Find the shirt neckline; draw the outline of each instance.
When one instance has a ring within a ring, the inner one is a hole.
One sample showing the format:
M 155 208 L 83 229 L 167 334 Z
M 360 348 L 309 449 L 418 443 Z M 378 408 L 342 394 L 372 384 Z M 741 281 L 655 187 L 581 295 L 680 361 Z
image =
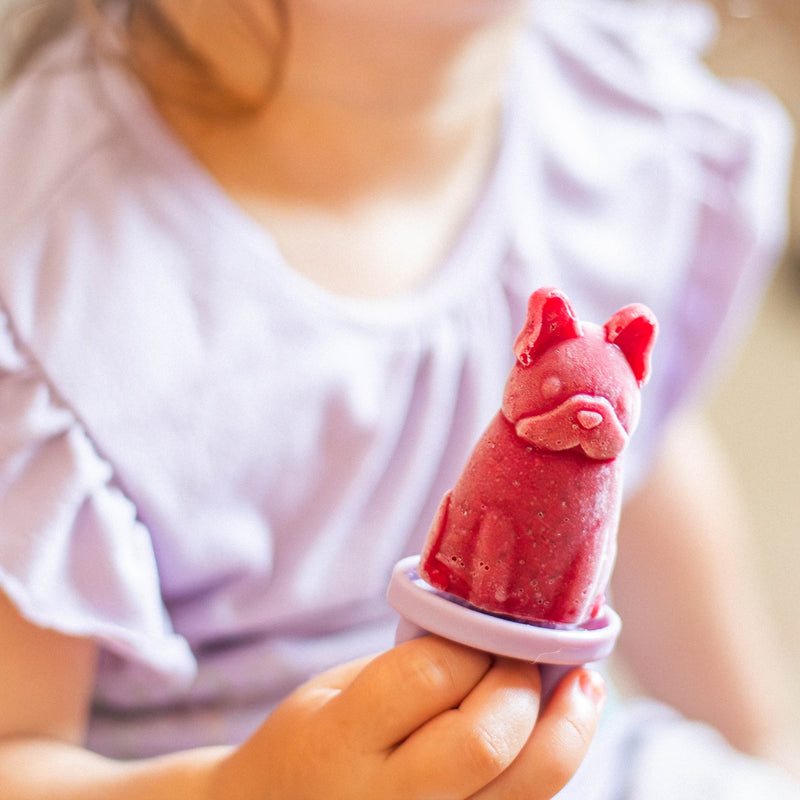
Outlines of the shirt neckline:
M 393 296 L 377 298 L 358 298 L 334 293 L 301 274 L 288 264 L 272 235 L 231 198 L 208 170 L 198 161 L 161 118 L 144 89 L 122 65 L 109 60 L 103 60 L 99 68 L 99 79 L 104 98 L 139 147 L 170 180 L 173 187 L 195 206 L 210 223 L 221 227 L 225 235 L 247 248 L 268 269 L 275 289 L 284 292 L 288 301 L 317 315 L 323 314 L 357 324 L 378 325 L 407 325 L 444 312 L 454 304 L 462 305 L 481 290 L 487 280 L 496 279 L 510 245 L 512 220 L 505 197 L 517 147 L 512 144 L 520 126 L 513 80 L 509 81 L 504 111 L 494 161 L 485 181 L 449 251 L 433 274 L 418 287 Z

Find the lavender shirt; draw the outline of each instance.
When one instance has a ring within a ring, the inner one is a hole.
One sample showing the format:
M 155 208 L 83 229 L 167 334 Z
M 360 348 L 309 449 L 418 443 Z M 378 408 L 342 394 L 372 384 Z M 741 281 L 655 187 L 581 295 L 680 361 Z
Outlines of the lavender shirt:
M 391 645 L 395 620 L 383 598 L 394 561 L 419 549 L 436 506 L 498 402 L 528 295 L 536 286 L 554 283 L 569 294 L 582 318 L 601 322 L 627 301 L 647 302 L 662 322 L 654 378 L 645 390 L 643 418 L 629 459 L 628 488 L 642 479 L 666 417 L 695 391 L 752 306 L 783 236 L 789 136 L 783 112 L 761 92 L 717 83 L 696 61 L 695 18 L 623 2 L 558 2 L 535 4 L 509 84 L 504 134 L 495 168 L 460 238 L 435 276 L 418 291 L 387 300 L 361 301 L 332 296 L 288 268 L 269 233 L 244 214 L 172 137 L 135 83 L 111 64 L 93 67 L 82 34 L 69 35 L 1 101 L 0 113 L 0 588 L 37 624 L 97 640 L 101 648 L 89 744 L 113 756 L 141 756 L 187 746 L 243 739 L 288 690 L 324 667 Z

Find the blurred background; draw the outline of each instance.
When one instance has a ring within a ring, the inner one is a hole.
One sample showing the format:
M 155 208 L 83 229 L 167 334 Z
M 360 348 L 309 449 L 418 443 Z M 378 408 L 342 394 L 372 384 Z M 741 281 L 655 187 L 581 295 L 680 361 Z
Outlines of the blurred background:
M 744 495 L 754 536 L 755 565 L 766 591 L 770 609 L 779 622 L 792 663 L 800 664 L 800 441 L 800 162 L 795 154 L 793 189 L 790 208 L 791 230 L 788 247 L 755 326 L 746 339 L 731 370 L 710 401 L 710 416 L 734 465 Z M 782 100 L 798 126 L 800 122 L 800 0 L 712 0 L 719 10 L 720 34 L 708 61 L 721 75 L 754 79 L 767 86 Z M 800 718 L 800 696 L 799 692 L 796 718 Z
M 762 311 L 725 379 L 709 400 L 709 413 L 736 470 L 754 533 L 754 566 L 766 591 L 769 608 L 780 624 L 786 648 L 795 663 L 800 663 L 800 448 L 800 180 L 797 162 L 790 210 L 792 231 L 786 254 L 767 295 Z M 727 77 L 740 77 L 767 85 L 782 100 L 796 121 L 800 123 L 800 0 L 708 0 L 719 12 L 720 32 L 708 61 L 714 70 Z M 0 0 L 0 12 L 8 5 L 8 0 Z

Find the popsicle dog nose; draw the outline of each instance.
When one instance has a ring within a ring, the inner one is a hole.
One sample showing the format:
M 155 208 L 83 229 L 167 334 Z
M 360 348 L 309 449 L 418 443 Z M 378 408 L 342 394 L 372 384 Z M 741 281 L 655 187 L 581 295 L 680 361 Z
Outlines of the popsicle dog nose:
M 601 424 L 603 420 L 602 414 L 596 411 L 585 409 L 577 411 L 576 418 L 578 423 L 584 430 L 590 430 Z

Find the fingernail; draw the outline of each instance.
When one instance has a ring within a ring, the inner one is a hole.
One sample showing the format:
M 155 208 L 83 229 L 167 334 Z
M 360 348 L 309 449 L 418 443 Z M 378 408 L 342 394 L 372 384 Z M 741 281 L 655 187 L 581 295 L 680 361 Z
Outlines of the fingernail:
M 579 686 L 584 695 L 596 706 L 601 710 L 603 706 L 606 698 L 606 686 L 605 682 L 600 674 L 594 671 L 589 670 L 585 670 L 580 673 L 578 680 Z

